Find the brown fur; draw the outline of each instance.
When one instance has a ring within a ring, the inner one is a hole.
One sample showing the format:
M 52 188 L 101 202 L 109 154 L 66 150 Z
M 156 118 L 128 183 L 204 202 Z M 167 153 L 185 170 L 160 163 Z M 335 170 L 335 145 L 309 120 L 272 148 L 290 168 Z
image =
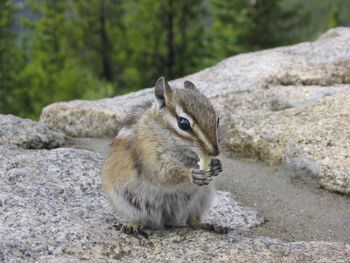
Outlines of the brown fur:
M 103 181 L 103 187 L 108 191 L 113 191 L 116 185 L 121 185 L 125 183 L 134 176 L 135 172 L 131 153 L 127 150 L 129 146 L 130 141 L 126 138 L 117 138 L 113 142 L 110 152 L 107 158 L 104 163 L 102 171 Z M 120 173 L 116 173 L 116 171 L 120 171 Z
M 215 111 L 212 105 L 208 99 L 202 94 L 197 90 L 187 89 L 177 93 L 178 100 L 178 104 L 181 105 L 185 112 L 194 119 L 200 129 L 205 135 L 208 140 L 214 145 L 217 143 L 217 136 L 216 131 L 217 119 Z
M 175 105 L 179 105 L 184 111 L 187 114 L 193 119 L 197 126 L 205 136 L 214 148 L 218 149 L 217 140 L 217 123 L 218 119 L 216 115 L 215 111 L 212 105 L 208 99 L 201 93 L 196 89 L 190 88 L 192 89 L 173 89 L 173 92 L 169 95 L 166 106 L 168 111 L 175 117 L 178 118 L 178 116 L 175 110 Z M 204 143 L 200 141 L 199 142 L 204 153 L 211 155 L 211 150 L 206 148 Z M 193 141 L 198 141 L 198 136 L 194 131 L 191 137 Z

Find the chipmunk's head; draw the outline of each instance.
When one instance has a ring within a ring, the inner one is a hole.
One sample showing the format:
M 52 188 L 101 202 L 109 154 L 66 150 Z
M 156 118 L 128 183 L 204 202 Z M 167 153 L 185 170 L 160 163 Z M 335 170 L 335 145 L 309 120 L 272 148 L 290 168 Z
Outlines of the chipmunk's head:
M 203 154 L 211 156 L 217 156 L 219 153 L 217 128 L 219 124 L 219 120 L 213 107 L 209 100 L 197 89 L 193 83 L 185 80 L 183 89 L 171 88 L 163 76 L 156 82 L 155 89 L 155 95 L 157 102 L 158 111 L 161 116 L 162 124 L 172 133 L 179 138 L 188 142 L 193 146 L 199 149 Z

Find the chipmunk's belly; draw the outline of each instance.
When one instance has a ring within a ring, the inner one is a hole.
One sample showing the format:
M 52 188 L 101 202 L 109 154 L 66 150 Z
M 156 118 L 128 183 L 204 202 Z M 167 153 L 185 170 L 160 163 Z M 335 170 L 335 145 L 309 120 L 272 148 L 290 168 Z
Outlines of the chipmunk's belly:
M 158 211 L 153 211 L 161 217 L 162 225 L 167 226 L 174 226 L 185 225 L 188 217 L 190 213 L 190 208 L 193 204 L 198 194 L 200 189 L 184 189 L 181 191 L 171 191 L 162 193 L 159 193 L 162 201 L 161 202 Z M 152 211 L 149 211 L 151 216 L 152 218 Z
M 123 190 L 122 198 L 125 199 L 123 203 L 129 206 L 129 212 L 133 212 L 128 214 L 132 216 L 127 219 L 136 219 L 142 224 L 155 229 L 163 228 L 165 226 L 184 226 L 189 217 L 192 216 L 199 218 L 209 207 L 213 195 L 214 189 L 212 186 L 207 186 L 201 187 L 190 184 L 184 184 L 173 187 L 159 187 L 146 182 L 139 183 L 137 184 L 131 185 Z

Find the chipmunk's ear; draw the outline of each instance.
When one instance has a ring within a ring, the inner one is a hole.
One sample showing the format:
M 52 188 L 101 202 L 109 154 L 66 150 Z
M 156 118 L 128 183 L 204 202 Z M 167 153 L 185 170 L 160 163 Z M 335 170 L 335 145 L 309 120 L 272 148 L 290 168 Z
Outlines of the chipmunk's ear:
M 164 77 L 160 77 L 157 81 L 155 85 L 155 96 L 161 108 L 165 106 L 170 99 L 170 98 L 172 94 L 172 89 Z
M 184 82 L 184 86 L 187 90 L 188 89 L 196 90 L 197 89 L 195 85 L 190 81 L 185 80 L 187 81 Z

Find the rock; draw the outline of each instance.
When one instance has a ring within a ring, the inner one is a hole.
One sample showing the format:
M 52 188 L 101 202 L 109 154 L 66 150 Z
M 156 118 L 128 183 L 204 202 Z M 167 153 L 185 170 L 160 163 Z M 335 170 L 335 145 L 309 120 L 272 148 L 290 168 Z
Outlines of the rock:
M 348 88 L 334 95 L 325 97 L 311 104 L 276 112 L 261 109 L 255 110 L 246 110 L 238 111 L 232 114 L 232 123 L 227 133 L 227 138 L 226 146 L 229 150 L 244 156 L 257 157 L 274 164 L 283 164 L 297 171 L 304 170 L 307 174 L 319 177 L 321 186 L 329 190 L 346 194 L 350 194 L 350 132 L 350 89 Z
M 195 231 L 189 229 L 158 232 L 148 241 L 144 251 L 142 242 L 135 238 L 119 233 L 116 228 L 123 222 L 112 210 L 110 205 L 101 188 L 101 183 L 99 173 L 102 158 L 101 154 L 86 150 L 63 148 L 48 150 L 24 150 L 12 145 L 0 146 L 0 224 L 0 262 L 29 261 L 46 262 L 50 260 L 57 262 L 75 261 L 84 259 L 94 262 L 125 257 L 135 261 L 143 253 L 148 253 L 147 258 L 156 260 L 157 256 L 152 251 L 156 248 L 162 253 L 179 246 L 178 243 L 187 240 L 191 246 L 196 243 L 199 254 L 209 244 L 205 237 L 221 244 L 212 244 L 218 248 L 222 243 L 228 247 L 235 235 L 219 237 L 215 234 Z M 227 226 L 237 231 L 256 226 L 263 222 L 263 218 L 253 209 L 242 207 L 235 201 L 229 193 L 218 192 L 217 201 L 205 217 L 205 221 Z M 186 260 L 186 253 L 178 251 L 171 256 L 180 256 L 180 260 Z M 214 255 L 208 254 L 207 258 L 214 258 Z M 223 250 L 218 254 L 224 256 Z M 166 246 L 161 245 L 164 241 Z
M 62 131 L 67 135 L 75 137 L 100 137 L 113 136 L 117 133 L 120 124 L 132 107 L 153 98 L 149 90 L 141 90 L 141 91 L 122 96 L 94 101 L 75 100 L 70 102 L 63 102 L 55 103 L 44 108 L 40 117 L 40 121 L 51 127 Z
M 4 115 L 0 114 L 0 145 L 5 144 L 11 144 L 19 146 L 23 148 L 31 149 L 54 148 L 64 145 L 64 136 L 61 132 L 57 132 L 50 129 L 45 124 L 36 122 L 28 119 L 24 119 L 11 115 Z
M 243 234 L 245 229 L 261 224 L 262 218 L 254 210 L 242 207 L 233 200 L 230 194 L 218 191 L 218 202 L 206 216 L 206 220 L 229 226 L 234 229 L 228 234 L 220 235 L 204 231 L 197 231 L 185 228 L 153 232 L 148 239 L 127 236 L 118 231 L 122 220 L 114 214 L 101 188 L 99 169 L 102 159 L 100 154 L 88 150 L 64 148 L 49 150 L 24 150 L 12 145 L 0 146 L 0 223 L 0 262 L 76 262 L 84 260 L 90 262 L 116 262 L 120 261 L 137 262 L 169 261 L 184 262 L 193 261 L 278 262 L 346 262 L 350 255 L 350 245 L 330 242 L 294 242 L 290 243 L 264 237 L 254 237 Z
M 280 241 L 267 238 L 253 238 L 243 237 L 234 233 L 229 234 L 224 236 L 216 235 L 201 231 L 182 230 L 175 232 L 167 231 L 154 233 L 149 240 L 132 238 L 114 231 L 113 235 L 109 235 L 105 237 L 101 237 L 95 229 L 84 229 L 85 231 L 68 238 L 72 241 L 73 246 L 67 246 L 60 256 L 52 255 L 40 255 L 36 256 L 36 262 L 75 262 L 79 261 L 98 262 L 217 262 L 333 262 L 346 263 L 349 257 L 350 249 L 349 245 L 338 243 L 316 242 L 303 242 L 285 243 Z
M 213 99 L 214 104 L 217 99 L 235 94 L 252 92 L 278 85 L 311 85 L 330 86 L 350 83 L 350 28 L 337 28 L 329 31 L 314 42 L 244 54 L 227 59 L 212 67 L 186 77 L 172 81 L 171 84 L 181 87 L 185 79 L 193 81 L 203 93 Z M 41 121 L 45 123 L 50 127 L 61 130 L 68 135 L 78 137 L 95 137 L 115 135 L 118 128 L 125 115 L 133 105 L 138 104 L 147 99 L 152 99 L 153 89 L 147 89 L 119 97 L 94 101 L 83 101 L 79 100 L 52 104 L 42 110 Z M 291 106 L 287 103 L 287 108 Z
M 329 31 L 314 42 L 239 55 L 225 60 L 214 66 L 189 76 L 172 81 L 172 85 L 181 86 L 185 78 L 193 81 L 203 93 L 210 97 L 223 119 L 229 127 L 224 145 L 231 152 L 249 157 L 257 157 L 273 164 L 284 164 L 293 169 L 305 171 L 310 168 L 319 180 L 321 186 L 329 190 L 347 194 L 350 193 L 350 153 L 349 126 L 350 58 L 350 28 L 337 28 Z M 121 122 L 132 106 L 152 98 L 152 89 L 145 89 L 138 92 L 118 97 L 96 101 L 74 101 L 50 105 L 42 111 L 41 121 L 72 136 L 114 136 Z
M 284 164 L 285 168 L 292 170 L 297 176 L 301 176 L 306 175 L 310 177 L 318 176 L 320 173 L 320 168 L 318 164 L 304 153 L 304 152 L 295 145 L 290 145 L 287 152 L 284 154 L 282 162 Z
M 203 222 L 211 223 L 212 224 L 216 224 L 233 229 L 246 230 L 246 229 L 260 225 L 264 222 L 264 217 L 254 209 L 245 207 L 242 207 L 235 201 L 230 193 L 221 191 L 218 191 L 215 199 L 211 209 L 207 214 L 203 216 Z

